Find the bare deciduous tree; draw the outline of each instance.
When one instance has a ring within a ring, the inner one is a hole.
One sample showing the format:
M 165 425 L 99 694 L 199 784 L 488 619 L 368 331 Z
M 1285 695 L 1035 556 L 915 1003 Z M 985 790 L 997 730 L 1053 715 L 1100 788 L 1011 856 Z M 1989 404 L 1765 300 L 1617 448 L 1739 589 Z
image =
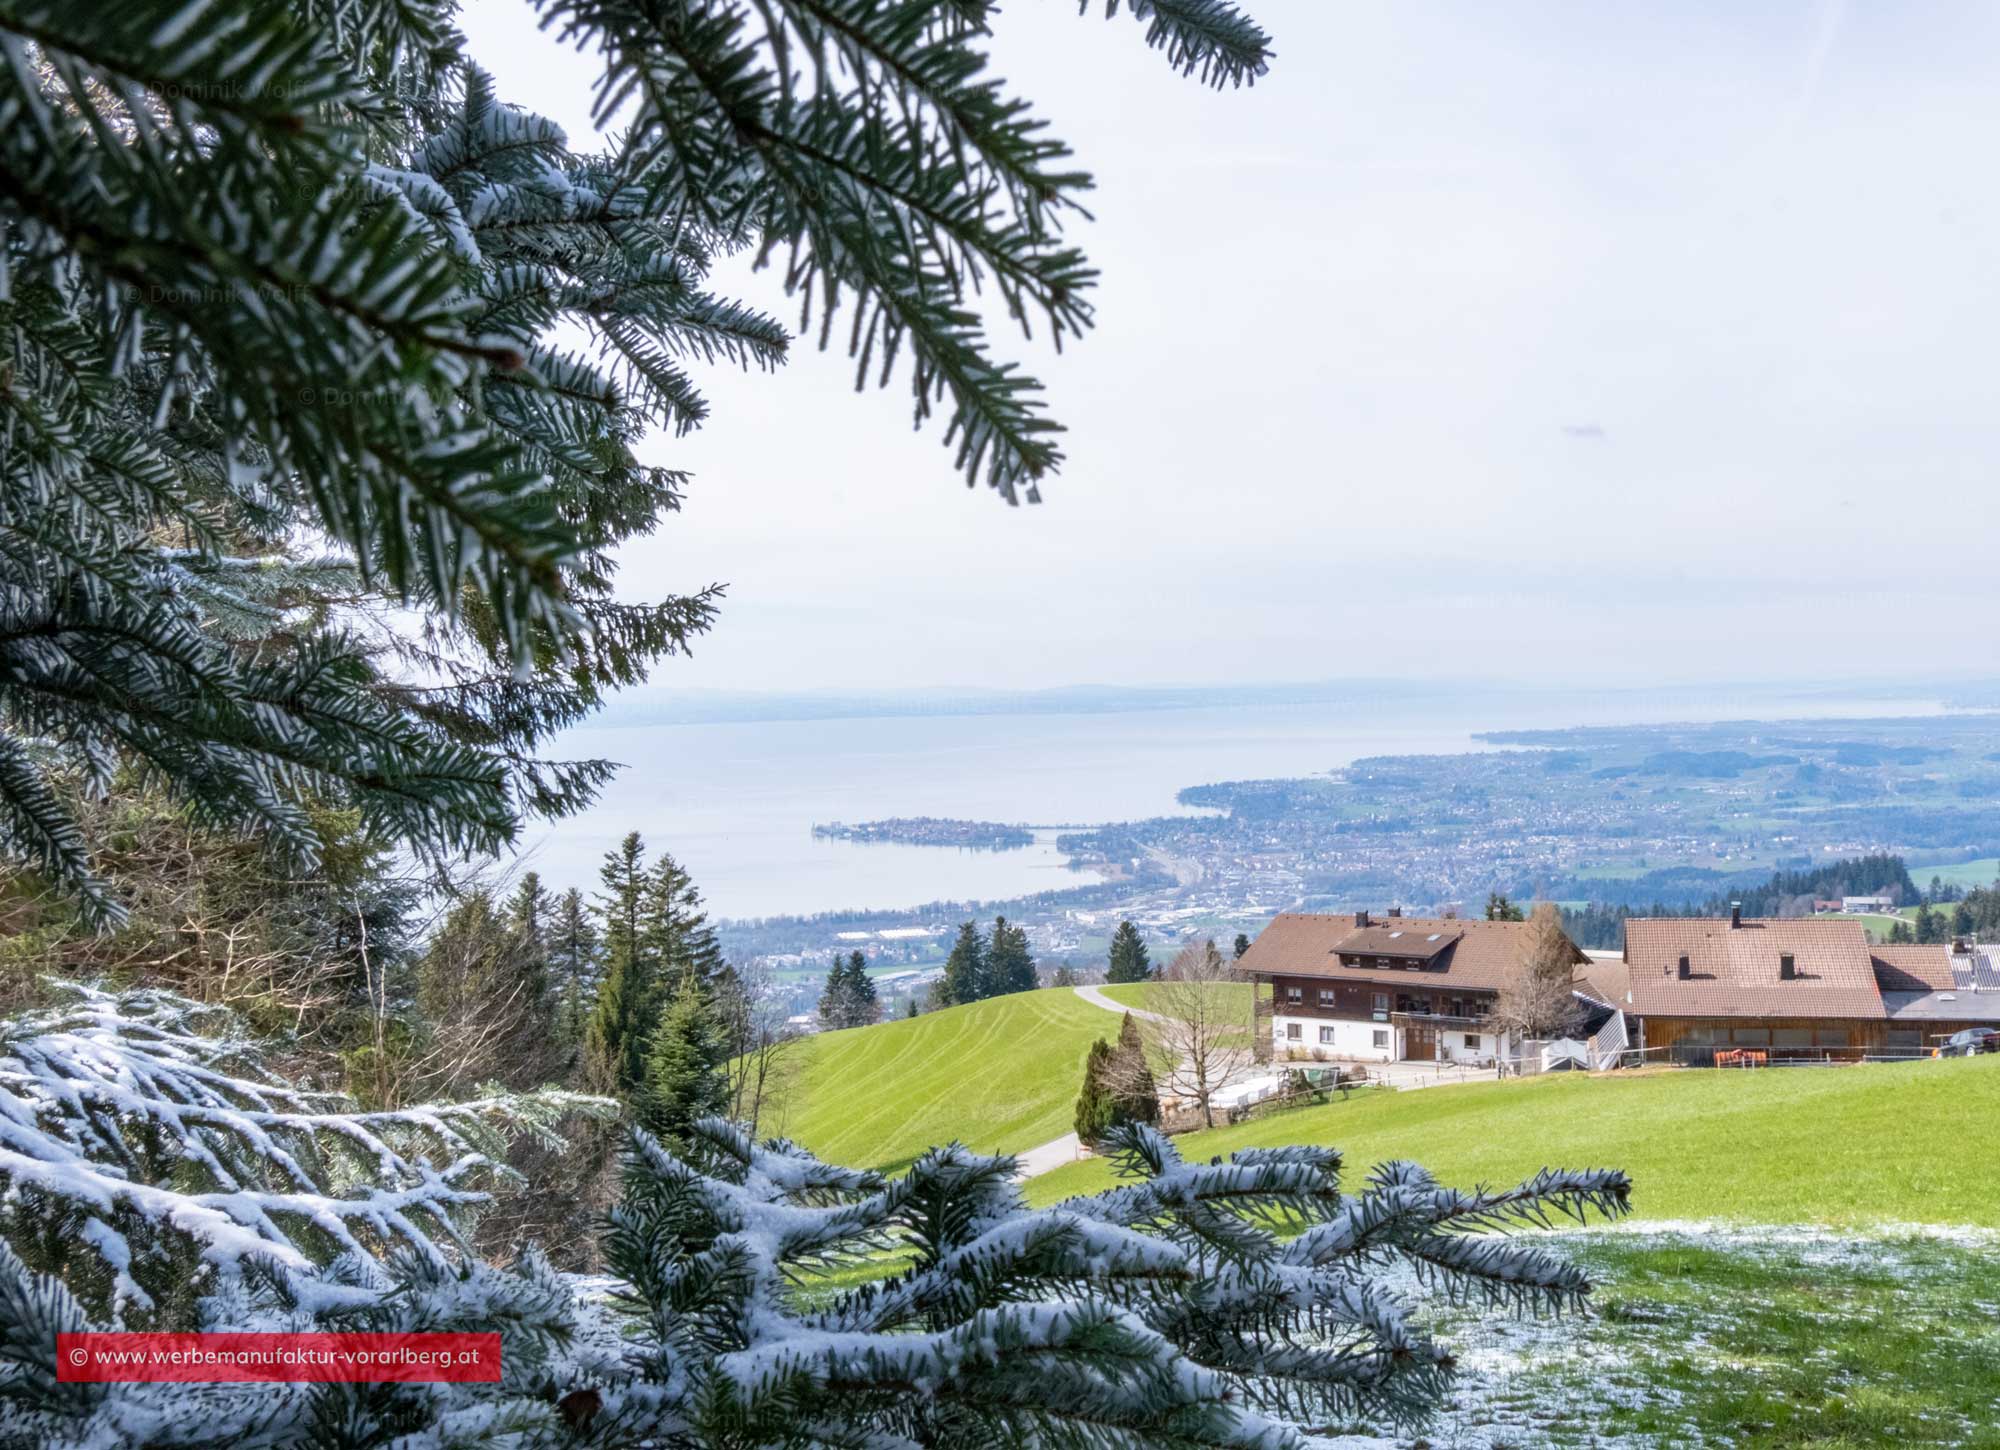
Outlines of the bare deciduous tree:
M 1528 941 L 1521 972 L 1502 987 L 1486 1019 L 1486 1026 L 1504 1040 L 1509 1034 L 1532 1039 L 1560 1038 L 1576 1030 L 1583 1014 L 1573 991 L 1578 952 L 1562 929 L 1560 913 L 1555 904 L 1544 902 L 1534 908 L 1527 926 Z
M 718 984 L 718 1006 L 730 1048 L 728 1083 L 729 1115 L 758 1136 L 765 1119 L 788 1111 L 796 1094 L 799 1061 L 790 1050 L 802 1037 L 787 1021 L 788 998 L 765 963 L 756 959 L 730 970 Z
M 1214 1127 L 1212 1105 L 1214 1095 L 1246 1075 L 1252 1060 L 1252 1035 L 1241 1008 L 1240 978 L 1211 941 L 1187 945 L 1172 959 L 1148 1001 L 1160 1019 L 1153 1023 L 1155 1075 L 1163 1097 L 1190 1099 L 1199 1104 L 1205 1126 Z

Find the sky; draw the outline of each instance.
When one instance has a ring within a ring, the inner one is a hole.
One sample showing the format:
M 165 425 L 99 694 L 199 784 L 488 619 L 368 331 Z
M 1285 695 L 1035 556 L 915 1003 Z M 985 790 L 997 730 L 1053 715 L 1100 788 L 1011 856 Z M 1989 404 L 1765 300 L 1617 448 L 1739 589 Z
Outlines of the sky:
M 1479 676 L 1606 684 L 1902 677 L 1994 669 L 1982 649 L 2000 590 L 1991 466 L 2000 449 L 2000 371 L 1989 354 L 2000 305 L 2000 192 L 1992 178 L 1991 139 L 2000 129 L 2000 8 L 1982 3 L 1445 3 L 1248 0 L 1277 43 L 1274 69 L 1251 90 L 1211 92 L 1171 71 L 1128 16 L 1080 18 L 1068 0 L 1013 0 L 997 20 L 993 62 L 1098 177 L 1080 242 L 1102 272 L 1096 330 L 1058 357 L 1009 335 L 998 341 L 1047 382 L 1069 460 L 1037 506 L 1013 508 L 954 477 L 939 426 L 912 433 L 905 384 L 857 395 L 847 359 L 799 345 L 778 375 L 700 374 L 713 413 L 698 436 L 649 438 L 643 457 L 694 473 L 684 512 L 624 552 L 622 590 L 633 599 L 726 582 L 722 618 L 690 659 L 664 663 L 647 689 L 807 690 Z M 505 97 L 587 135 L 592 63 L 542 38 L 521 0 L 471 0 L 463 24 Z M 737 270 L 717 287 L 792 317 L 771 276 Z

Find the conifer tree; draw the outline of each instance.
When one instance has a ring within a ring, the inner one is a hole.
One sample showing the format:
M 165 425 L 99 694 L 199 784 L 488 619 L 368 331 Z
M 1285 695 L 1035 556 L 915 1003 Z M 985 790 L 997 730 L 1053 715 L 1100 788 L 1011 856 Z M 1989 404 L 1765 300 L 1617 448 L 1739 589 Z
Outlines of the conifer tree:
M 1066 959 L 1058 965 L 1053 977 L 1052 986 L 1059 988 L 1074 988 L 1078 983 L 1077 974 Z
M 559 1022 L 564 1045 L 573 1053 L 582 1049 L 585 1018 L 594 999 L 598 972 L 598 931 L 580 890 L 571 887 L 556 902 L 549 934 L 548 956 L 551 972 L 558 985 L 561 1007 Z
M 817 1004 L 817 1011 L 823 1030 L 840 1030 L 852 1025 L 853 1004 L 850 999 L 845 960 L 836 955 L 828 969 Z
M 1251 944 L 1251 938 L 1246 933 L 1238 933 L 1233 943 L 1233 954 L 1236 959 L 1240 959 L 1247 954 Z
M 849 955 L 846 971 L 846 989 L 850 1001 L 853 1025 L 871 1025 L 879 1019 L 881 1010 L 876 987 L 866 968 L 866 957 L 859 949 Z
M 606 154 L 579 154 L 551 122 L 507 107 L 454 28 L 450 0 L 295 5 L 276 0 L 12 0 L 0 9 L 0 376 L 0 770 L 0 849 L 29 860 L 106 922 L 120 913 L 50 775 L 70 769 L 101 790 L 118 759 L 134 760 L 217 823 L 256 831 L 298 865 L 320 849 L 301 804 L 309 798 L 361 811 L 369 828 L 433 857 L 506 844 L 524 813 L 571 810 L 607 778 L 606 763 L 549 761 L 545 741 L 709 626 L 716 590 L 637 605 L 613 594 L 613 550 L 677 509 L 686 478 L 636 456 L 645 428 L 686 431 L 706 416 L 688 361 L 771 368 L 791 343 L 780 324 L 705 288 L 714 257 L 740 251 L 774 267 L 820 346 L 845 341 L 861 380 L 907 377 L 919 422 L 940 410 L 956 468 L 1009 500 L 1032 499 L 1061 460 L 1036 382 L 992 353 L 973 288 L 993 286 L 1005 316 L 1061 340 L 1091 325 L 1094 273 L 1063 229 L 1091 181 L 1023 103 L 983 70 L 989 6 L 833 7 L 811 0 L 657 6 L 635 0 L 532 0 L 552 38 L 603 59 L 595 118 L 622 128 Z M 1215 86 L 1253 81 L 1268 64 L 1269 40 L 1226 2 L 1131 5 L 1173 64 Z
M 1117 1120 L 1117 1103 L 1109 1082 L 1116 1053 L 1110 1045 L 1100 1038 L 1092 1042 L 1086 1054 L 1082 1082 L 1073 1115 L 1073 1127 L 1080 1143 L 1095 1149 Z
M 1150 980 L 1153 972 L 1145 944 L 1136 927 L 1130 920 L 1124 920 L 1117 929 L 1111 941 L 1106 981 L 1112 983 L 1129 983 Z
M 969 921 L 962 924 L 947 959 L 936 993 L 940 1005 L 947 1006 L 968 1004 L 982 999 L 986 994 L 987 979 L 986 962 L 986 941 L 975 922 Z
M 552 902 L 537 872 L 527 871 L 522 877 L 508 903 L 507 912 L 511 921 L 537 948 L 546 950 L 551 924 Z
M 696 1121 L 721 1113 L 727 1105 L 727 1084 L 723 1069 L 729 1055 L 711 1000 L 692 970 L 682 970 L 675 991 L 662 1010 L 647 1047 L 644 1085 L 636 1101 L 637 1117 L 653 1133 L 670 1142 L 685 1144 Z
M 1002 995 L 1034 990 L 1037 984 L 1034 957 L 1024 928 L 1009 923 L 1003 915 L 995 919 L 986 954 L 986 989 L 983 995 Z
M 1117 1122 L 1132 1124 L 1157 1125 L 1160 1117 L 1157 1085 L 1147 1061 L 1147 1046 L 1132 1012 L 1125 1012 L 1122 1017 L 1120 1032 L 1108 1079 L 1115 1101 Z

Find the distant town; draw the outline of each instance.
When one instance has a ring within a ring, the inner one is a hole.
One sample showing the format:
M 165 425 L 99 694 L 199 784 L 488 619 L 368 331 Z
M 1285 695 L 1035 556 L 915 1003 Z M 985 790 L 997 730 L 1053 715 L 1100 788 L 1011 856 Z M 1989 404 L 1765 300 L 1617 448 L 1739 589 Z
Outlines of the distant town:
M 863 950 L 872 971 L 892 987 L 922 983 L 941 961 L 957 922 L 998 913 L 1025 927 L 1040 961 L 1085 967 L 1101 959 L 1112 930 L 1127 918 L 1160 944 L 1251 930 L 1283 909 L 1340 911 L 1393 902 L 1421 912 L 1476 914 L 1490 894 L 1608 908 L 1689 907 L 1774 874 L 1875 854 L 1900 854 L 1920 882 L 1936 867 L 1971 884 L 2000 843 L 2000 715 L 1968 712 L 1936 718 L 1591 728 L 1486 734 L 1481 752 L 1368 758 L 1315 777 L 1195 784 L 1178 793 L 1187 813 L 1062 832 L 1056 843 L 1073 867 L 1098 874 L 1099 882 L 1000 902 L 932 902 L 899 909 L 721 923 L 720 936 L 733 959 L 761 957 L 781 973 L 821 971 L 834 954 Z M 1000 849 L 1028 828 L 918 817 L 813 828 L 841 839 Z M 1806 897 L 1785 907 L 1795 915 L 1830 910 L 1827 898 Z

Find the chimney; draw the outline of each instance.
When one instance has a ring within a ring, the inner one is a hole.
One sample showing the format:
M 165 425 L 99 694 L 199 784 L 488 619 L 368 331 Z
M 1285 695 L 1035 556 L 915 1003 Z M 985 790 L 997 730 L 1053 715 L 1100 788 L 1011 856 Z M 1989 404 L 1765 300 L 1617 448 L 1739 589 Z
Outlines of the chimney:
M 1779 975 L 1781 980 L 1794 980 L 1797 976 L 1795 957 L 1790 953 L 1782 953 L 1779 960 Z
M 1691 969 L 1689 955 L 1683 954 L 1678 958 L 1677 975 L 1680 980 L 1688 980 L 1691 976 Z
M 1362 909 L 1355 912 L 1355 924 L 1357 928 L 1366 928 L 1372 925 L 1369 911 Z
M 1732 901 L 1731 906 L 1731 929 L 1739 929 L 1742 925 L 1742 906 L 1740 901 Z

